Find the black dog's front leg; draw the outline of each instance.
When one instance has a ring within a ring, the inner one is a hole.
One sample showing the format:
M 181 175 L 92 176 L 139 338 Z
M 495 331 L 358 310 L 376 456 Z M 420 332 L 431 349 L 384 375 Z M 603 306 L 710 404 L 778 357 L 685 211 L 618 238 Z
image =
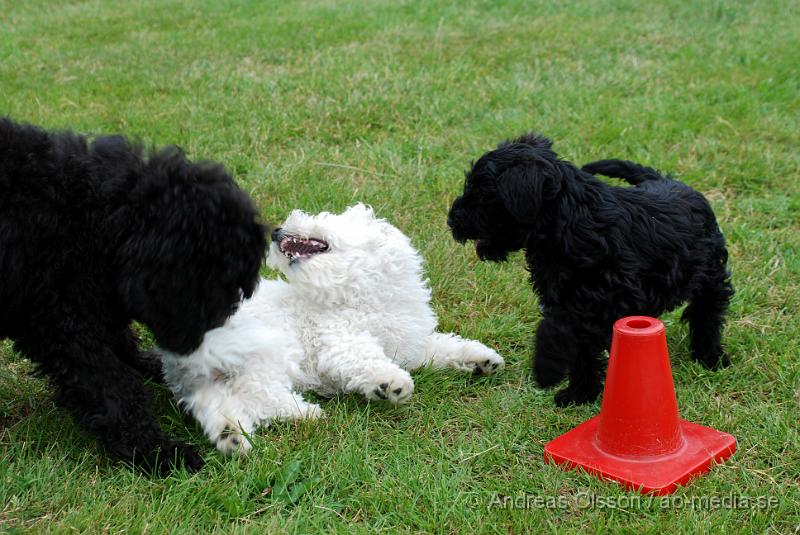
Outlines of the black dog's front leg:
M 609 336 L 595 328 L 593 322 L 585 322 L 575 316 L 573 312 L 559 309 L 549 309 L 539 325 L 536 336 L 534 362 L 533 366 L 537 381 L 543 387 L 556 386 L 569 371 L 569 385 L 555 394 L 555 404 L 562 407 L 572 404 L 578 405 L 593 402 L 602 391 L 602 375 L 603 371 L 602 352 L 606 348 Z
M 575 359 L 575 352 L 570 346 L 570 341 L 565 338 L 570 329 L 566 326 L 567 318 L 558 311 L 549 310 L 541 320 L 536 332 L 533 364 L 533 368 L 536 380 L 539 385 L 546 388 L 554 386 L 561 382 Z
M 152 350 L 144 351 L 139 351 L 139 337 L 130 328 L 126 328 L 114 339 L 118 342 L 114 352 L 127 364 L 138 372 L 145 378 L 159 384 L 164 384 L 164 380 L 161 359 L 159 354 Z
M 124 461 L 150 472 L 155 472 L 162 475 L 179 466 L 185 466 L 189 472 L 202 468 L 203 460 L 189 445 L 171 440 L 161 430 L 156 423 L 151 410 L 151 397 L 139 374 L 115 356 L 108 347 L 84 339 L 83 343 L 73 340 L 67 348 L 55 343 L 18 344 L 21 350 L 38 363 L 40 369 L 53 383 L 57 391 L 56 401 L 71 413 L 80 427 L 96 438 L 113 454 Z

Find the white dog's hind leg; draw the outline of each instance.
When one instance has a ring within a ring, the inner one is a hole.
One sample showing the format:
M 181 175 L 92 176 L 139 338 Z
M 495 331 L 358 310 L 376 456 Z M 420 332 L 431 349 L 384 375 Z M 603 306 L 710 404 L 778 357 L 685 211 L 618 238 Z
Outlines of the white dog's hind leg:
M 229 453 L 238 449 L 241 454 L 252 448 L 246 437 L 258 427 L 268 427 L 272 421 L 279 420 L 316 419 L 325 415 L 319 405 L 308 402 L 299 394 L 292 391 L 288 382 L 259 380 L 258 374 L 253 373 L 237 378 L 230 387 L 236 392 L 237 413 L 238 417 L 228 418 L 229 424 L 223 433 L 216 441 L 217 449 L 224 453 Z
M 430 363 L 434 368 L 453 368 L 470 373 L 481 375 L 493 374 L 504 367 L 504 360 L 497 352 L 481 343 L 474 340 L 465 339 L 455 334 L 433 333 L 427 337 L 425 347 L 425 360 L 422 365 Z
M 222 383 L 211 380 L 190 395 L 181 399 L 181 403 L 201 425 L 206 435 L 216 446 L 219 451 L 226 454 L 235 452 L 246 453 L 252 447 L 245 435 L 252 433 L 255 428 L 255 423 L 250 413 L 230 392 Z
M 414 383 L 409 373 L 391 360 L 385 353 L 375 338 L 366 333 L 337 333 L 322 337 L 323 346 L 318 355 L 317 369 L 327 391 L 340 392 L 358 392 L 371 400 L 382 400 L 396 405 L 406 402 L 413 393 Z
M 247 437 L 261 426 L 267 426 L 274 420 L 284 420 L 308 418 L 315 419 L 323 416 L 323 411 L 318 405 L 305 401 L 302 396 L 294 392 L 285 384 L 273 382 L 259 381 L 254 374 L 233 379 L 216 381 L 211 380 L 188 396 L 182 399 L 182 403 L 187 409 L 200 423 L 206 435 L 221 453 L 228 454 L 236 452 L 243 454 L 253 448 Z
M 269 388 L 269 392 L 265 401 L 263 398 L 259 410 L 261 421 L 265 423 L 274 420 L 284 421 L 288 420 L 311 419 L 316 419 L 324 417 L 324 413 L 319 405 L 306 401 L 301 394 L 292 391 L 286 388 L 279 388 Z

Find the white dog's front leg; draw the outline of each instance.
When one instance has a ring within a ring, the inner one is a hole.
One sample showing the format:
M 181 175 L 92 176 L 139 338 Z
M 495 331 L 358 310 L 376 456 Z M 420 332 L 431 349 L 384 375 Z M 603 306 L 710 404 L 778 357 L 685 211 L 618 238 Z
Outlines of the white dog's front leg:
M 477 341 L 462 338 L 456 334 L 432 333 L 426 340 L 425 351 L 426 363 L 430 363 L 435 368 L 453 368 L 470 373 L 481 375 L 493 374 L 504 366 L 504 359 L 492 349 Z
M 321 336 L 323 347 L 319 350 L 317 368 L 321 379 L 335 391 L 342 392 L 358 392 L 371 400 L 383 400 L 395 404 L 401 404 L 409 399 L 414 389 L 414 383 L 409 373 L 393 362 L 384 352 L 377 340 L 367 333 L 348 333 L 340 331 Z

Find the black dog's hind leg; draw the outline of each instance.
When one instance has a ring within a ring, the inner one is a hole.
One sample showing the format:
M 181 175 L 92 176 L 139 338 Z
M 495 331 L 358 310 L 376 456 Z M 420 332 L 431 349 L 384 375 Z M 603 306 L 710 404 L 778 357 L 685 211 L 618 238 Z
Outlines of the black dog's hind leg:
M 55 343 L 50 338 L 45 345 L 38 341 L 33 344 L 20 340 L 20 349 L 39 364 L 39 370 L 51 380 L 57 390 L 56 401 L 70 412 L 80 427 L 100 441 L 110 452 L 124 461 L 149 471 L 164 474 L 173 468 L 181 465 L 194 472 L 203 466 L 203 459 L 188 445 L 171 440 L 160 430 L 152 414 L 150 395 L 139 374 L 115 356 L 106 345 L 92 342 L 91 338 L 72 338 L 68 343 Z
M 721 339 L 725 316 L 730 299 L 734 292 L 727 273 L 723 268 L 716 276 L 711 278 L 708 283 L 697 291 L 692 297 L 682 316 L 683 321 L 689 322 L 690 338 L 693 358 L 711 370 L 730 366 L 730 360 L 722 348 Z
M 588 327 L 592 323 L 582 322 L 570 312 L 554 310 L 549 312 L 542 320 L 537 331 L 534 369 L 537 381 L 543 387 L 555 386 L 569 371 L 569 385 L 554 395 L 556 404 L 562 407 L 572 404 L 580 405 L 594 401 L 602 391 L 602 377 L 603 371 L 602 352 L 607 346 L 609 336 L 602 331 L 595 331 Z

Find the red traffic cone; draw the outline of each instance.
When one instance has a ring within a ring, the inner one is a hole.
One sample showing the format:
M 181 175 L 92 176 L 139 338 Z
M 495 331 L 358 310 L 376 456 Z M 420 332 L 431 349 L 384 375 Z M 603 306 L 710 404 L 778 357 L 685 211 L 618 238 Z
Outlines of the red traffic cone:
M 615 323 L 600 414 L 545 445 L 545 459 L 569 468 L 580 467 L 598 476 L 621 482 L 625 487 L 659 495 L 669 494 L 692 478 L 707 472 L 713 462 L 720 462 L 731 456 L 736 448 L 736 438 L 726 433 L 679 419 L 664 326 L 660 320 L 642 316 L 621 318 Z

